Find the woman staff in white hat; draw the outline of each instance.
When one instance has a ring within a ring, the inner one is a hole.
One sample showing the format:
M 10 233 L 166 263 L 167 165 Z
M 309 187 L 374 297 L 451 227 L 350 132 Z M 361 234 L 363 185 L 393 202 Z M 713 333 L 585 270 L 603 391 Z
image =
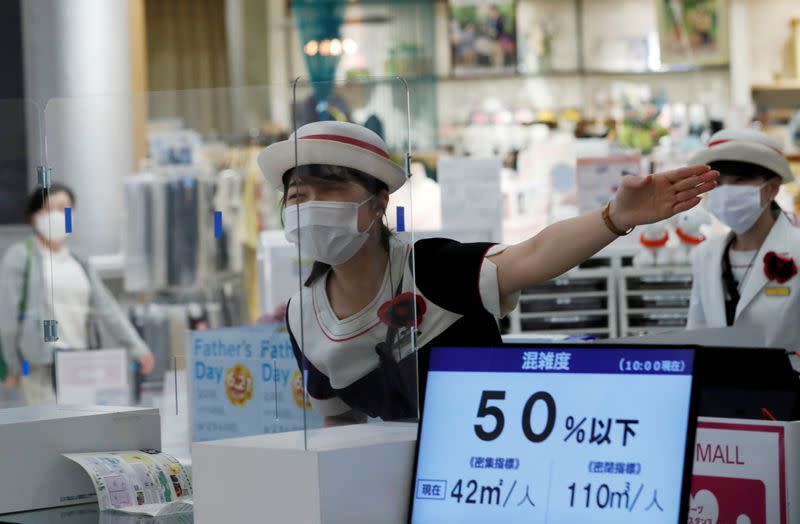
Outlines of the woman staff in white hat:
M 688 328 L 738 326 L 752 326 L 765 331 L 765 345 L 790 350 L 800 349 L 800 330 L 797 325 L 800 308 L 800 279 L 797 275 L 797 262 L 800 257 L 800 230 L 794 228 L 775 200 L 781 185 L 794 179 L 789 165 L 776 141 L 758 130 L 722 130 L 713 135 L 707 148 L 693 157 L 693 162 L 706 164 L 720 172 L 719 187 L 707 195 L 708 210 L 732 230 L 728 234 L 709 239 L 693 251 L 693 284 L 688 323 Z
M 415 242 L 413 260 L 410 247 L 392 235 L 382 223 L 390 195 L 406 182 L 405 172 L 389 159 L 385 143 L 375 134 L 359 125 L 337 122 L 318 122 L 302 126 L 289 140 L 268 146 L 258 157 L 259 165 L 271 185 L 284 192 L 286 238 L 300 245 L 301 254 L 317 261 L 301 292 L 291 298 L 286 316 L 295 356 L 307 376 L 307 390 L 314 408 L 326 417 L 326 423 L 354 422 L 367 415 L 390 420 L 417 416 L 416 383 L 424 389 L 430 346 L 497 345 L 502 342 L 495 318 L 513 310 L 520 290 L 564 273 L 637 225 L 659 221 L 699 204 L 699 196 L 715 187 L 718 173 L 703 165 L 645 177 L 626 177 L 614 200 L 601 210 L 555 224 L 526 241 L 510 246 L 481 243 L 463 244 L 449 239 L 428 239 Z

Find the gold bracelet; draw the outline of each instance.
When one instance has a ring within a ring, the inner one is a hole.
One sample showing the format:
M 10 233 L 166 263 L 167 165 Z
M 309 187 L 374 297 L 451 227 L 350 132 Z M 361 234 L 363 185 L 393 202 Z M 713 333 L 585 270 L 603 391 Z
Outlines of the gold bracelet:
M 625 236 L 630 234 L 634 229 L 634 227 L 632 227 L 626 231 L 622 231 L 615 226 L 612 221 L 610 217 L 610 211 L 612 202 L 610 200 L 604 207 L 602 211 L 602 218 L 607 228 L 614 234 L 618 236 Z

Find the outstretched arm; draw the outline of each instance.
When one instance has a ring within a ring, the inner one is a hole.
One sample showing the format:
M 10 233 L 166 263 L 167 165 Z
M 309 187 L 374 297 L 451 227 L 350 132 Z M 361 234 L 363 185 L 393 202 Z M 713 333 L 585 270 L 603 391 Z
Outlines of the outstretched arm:
M 553 224 L 531 238 L 512 246 L 491 258 L 497 267 L 500 296 L 505 296 L 560 275 L 594 255 L 618 237 L 605 225 L 600 210 Z M 692 208 L 700 203 L 700 196 L 716 187 L 719 173 L 706 166 L 692 166 L 664 173 L 642 177 L 626 176 L 611 205 L 610 218 L 616 228 L 623 231 L 636 226 L 657 222 Z

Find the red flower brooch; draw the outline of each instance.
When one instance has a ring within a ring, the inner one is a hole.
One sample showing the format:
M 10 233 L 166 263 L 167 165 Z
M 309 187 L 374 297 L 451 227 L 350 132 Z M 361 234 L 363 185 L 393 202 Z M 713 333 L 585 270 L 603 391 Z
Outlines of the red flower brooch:
M 420 325 L 427 307 L 423 298 L 410 292 L 406 292 L 398 295 L 393 299 L 385 303 L 379 308 L 378 315 L 381 322 L 392 328 L 398 329 L 403 328 L 409 328 Z M 414 305 L 416 301 L 416 319 L 414 315 Z
M 769 280 L 773 280 L 780 284 L 783 284 L 795 276 L 798 272 L 797 266 L 792 258 L 788 258 L 782 257 L 773 251 L 769 251 L 764 258 L 764 270 L 766 275 Z

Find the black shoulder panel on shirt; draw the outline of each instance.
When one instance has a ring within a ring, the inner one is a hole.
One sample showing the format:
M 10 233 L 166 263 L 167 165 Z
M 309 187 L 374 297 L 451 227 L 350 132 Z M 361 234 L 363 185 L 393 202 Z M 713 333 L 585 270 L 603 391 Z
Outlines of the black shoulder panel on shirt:
M 440 238 L 422 239 L 415 243 L 414 254 L 416 270 L 416 285 L 426 298 L 443 308 L 458 314 L 485 313 L 479 290 L 479 278 L 482 264 L 486 253 L 494 244 L 486 242 L 482 243 L 461 243 L 451 239 Z
M 289 314 L 290 300 L 286 307 L 285 320 L 287 331 L 290 337 L 293 352 L 301 374 L 306 377 L 306 385 L 308 394 L 313 397 L 319 399 L 328 399 L 336 396 L 328 377 L 318 370 L 303 354 L 293 334 L 289 320 Z

